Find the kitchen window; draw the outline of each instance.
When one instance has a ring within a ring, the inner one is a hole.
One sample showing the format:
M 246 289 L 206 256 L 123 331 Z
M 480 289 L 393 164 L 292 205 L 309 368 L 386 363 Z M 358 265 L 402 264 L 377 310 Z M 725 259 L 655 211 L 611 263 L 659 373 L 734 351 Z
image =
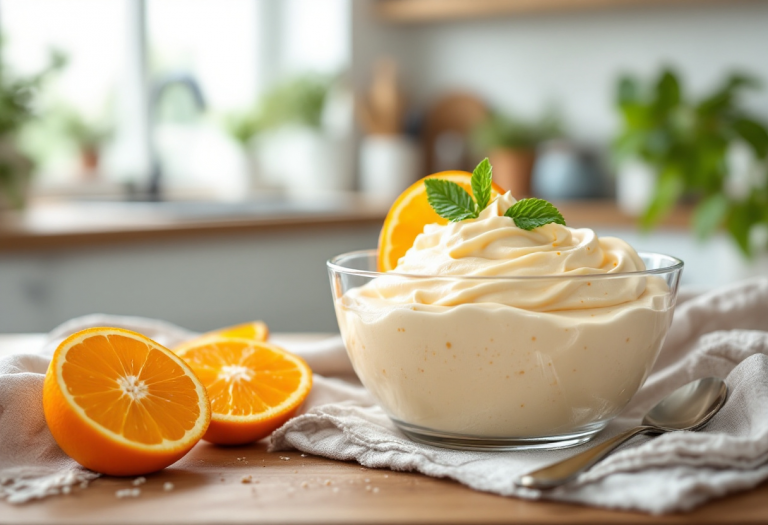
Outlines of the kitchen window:
M 330 78 L 346 70 L 349 60 L 349 0 L 69 0 L 0 0 L 0 26 L 3 36 L 3 66 L 24 75 L 45 69 L 53 49 L 67 56 L 66 66 L 50 76 L 38 96 L 38 117 L 21 136 L 22 147 L 36 161 L 35 190 L 38 194 L 123 198 L 128 191 L 143 199 L 157 174 L 165 197 L 234 198 L 248 194 L 250 157 L 235 140 L 226 123 L 234 117 L 252 110 L 257 101 L 274 85 L 297 76 L 312 74 Z

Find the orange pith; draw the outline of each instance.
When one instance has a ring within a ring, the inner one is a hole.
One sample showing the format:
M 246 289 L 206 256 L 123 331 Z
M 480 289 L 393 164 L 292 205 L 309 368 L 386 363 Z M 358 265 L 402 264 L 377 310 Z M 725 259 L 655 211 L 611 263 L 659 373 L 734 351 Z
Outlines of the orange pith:
M 212 422 L 203 439 L 218 444 L 242 444 L 252 442 L 267 436 L 291 418 L 311 390 L 312 372 L 303 360 L 274 345 L 247 339 L 219 337 L 206 339 L 196 346 L 186 345 L 176 350 L 195 372 L 207 389 L 212 408 Z
M 204 387 L 186 364 L 169 350 L 148 338 L 131 331 L 114 328 L 91 328 L 74 334 L 61 343 L 54 354 L 45 379 L 43 397 L 44 412 L 50 430 L 59 445 L 67 454 L 87 468 L 110 475 L 133 475 L 149 473 L 163 468 L 183 457 L 201 438 L 210 423 L 210 404 Z
M 471 173 L 460 171 L 447 171 L 430 175 L 416 182 L 403 192 L 391 207 L 386 218 L 379 237 L 378 270 L 383 272 L 395 269 L 399 260 L 413 245 L 414 241 L 428 223 L 447 224 L 448 220 L 441 217 L 434 211 L 428 203 L 424 179 L 429 178 L 437 178 L 454 182 L 461 186 L 471 194 Z M 504 190 L 494 183 L 492 187 L 491 200 L 502 194 Z

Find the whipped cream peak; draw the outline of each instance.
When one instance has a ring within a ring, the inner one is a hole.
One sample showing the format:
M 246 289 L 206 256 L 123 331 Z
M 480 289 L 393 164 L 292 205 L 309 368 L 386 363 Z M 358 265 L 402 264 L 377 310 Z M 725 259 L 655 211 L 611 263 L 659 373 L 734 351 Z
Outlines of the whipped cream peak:
M 493 200 L 489 204 L 485 209 L 481 211 L 477 219 L 471 219 L 474 220 L 481 220 L 496 216 L 500 217 L 503 216 L 507 209 L 514 205 L 518 201 L 509 191 L 506 193 L 498 196 Z
M 491 302 L 540 311 L 593 308 L 617 305 L 637 299 L 645 289 L 645 280 L 642 276 L 632 279 L 596 279 L 592 281 L 580 279 L 536 280 L 525 282 L 503 280 L 493 281 L 453 280 L 441 278 L 450 276 L 517 277 L 558 277 L 592 275 L 598 276 L 645 270 L 645 265 L 632 247 L 618 238 L 597 236 L 591 228 L 576 229 L 553 223 L 528 231 L 517 227 L 512 219 L 503 215 L 517 200 L 509 192 L 493 200 L 476 218 L 442 225 L 428 224 L 409 250 L 400 260 L 394 272 L 437 277 L 433 281 L 421 280 L 408 281 L 384 278 L 370 283 L 377 296 L 401 303 L 417 303 L 450 306 L 468 303 Z

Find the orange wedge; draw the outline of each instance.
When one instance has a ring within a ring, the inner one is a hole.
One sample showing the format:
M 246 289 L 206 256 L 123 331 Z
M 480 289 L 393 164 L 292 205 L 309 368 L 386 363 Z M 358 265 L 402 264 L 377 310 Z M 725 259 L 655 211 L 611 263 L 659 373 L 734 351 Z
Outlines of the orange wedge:
M 208 427 L 211 416 L 210 405 L 205 388 L 185 362 L 169 350 L 141 334 L 117 328 L 91 328 L 69 336 L 56 350 L 45 378 L 43 394 L 44 414 L 50 430 L 61 449 L 85 467 L 105 474 L 121 476 L 144 474 L 162 469 L 180 459 L 202 438 Z
M 263 342 L 267 340 L 269 336 L 268 326 L 263 321 L 252 321 L 252 322 L 231 326 L 205 333 L 181 344 L 173 349 L 178 355 L 185 347 L 196 346 L 212 338 L 216 338 L 220 337 L 246 339 Z
M 204 335 L 214 335 L 226 337 L 241 338 L 259 341 L 266 341 L 269 335 L 269 331 L 266 323 L 259 321 L 255 321 L 246 323 L 224 328 L 210 332 Z
M 434 211 L 428 203 L 424 179 L 422 179 L 412 185 L 401 194 L 389 210 L 379 237 L 378 258 L 378 271 L 383 272 L 395 269 L 399 260 L 412 246 L 417 236 L 422 233 L 425 225 L 434 223 L 441 224 L 447 224 L 448 220 L 441 217 Z M 471 194 L 471 173 L 462 171 L 447 171 L 430 175 L 426 178 L 437 178 L 454 182 L 461 186 Z M 494 183 L 492 187 L 491 200 L 506 192 Z
M 211 424 L 203 439 L 218 444 L 235 445 L 249 443 L 266 437 L 293 416 L 310 391 L 312 383 L 312 371 L 303 360 L 274 345 L 247 339 L 212 337 L 195 346 L 185 345 L 175 350 L 189 365 L 206 388 L 211 401 L 212 413 Z

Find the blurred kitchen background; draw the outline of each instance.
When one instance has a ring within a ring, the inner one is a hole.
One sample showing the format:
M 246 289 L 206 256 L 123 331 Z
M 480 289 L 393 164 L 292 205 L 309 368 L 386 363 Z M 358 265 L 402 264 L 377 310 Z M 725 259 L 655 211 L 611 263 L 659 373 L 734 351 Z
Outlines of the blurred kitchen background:
M 396 195 L 420 177 L 440 170 L 469 169 L 489 155 L 497 182 L 518 196 L 537 196 L 556 202 L 571 226 L 591 227 L 603 235 L 619 235 L 639 249 L 670 253 L 685 260 L 684 286 L 705 289 L 768 272 L 768 132 L 768 1 L 528 0 L 0 0 L 0 332 L 44 332 L 74 316 L 97 312 L 158 317 L 198 331 L 263 318 L 274 331 L 337 331 L 324 262 L 344 251 L 375 247 L 383 218 Z

